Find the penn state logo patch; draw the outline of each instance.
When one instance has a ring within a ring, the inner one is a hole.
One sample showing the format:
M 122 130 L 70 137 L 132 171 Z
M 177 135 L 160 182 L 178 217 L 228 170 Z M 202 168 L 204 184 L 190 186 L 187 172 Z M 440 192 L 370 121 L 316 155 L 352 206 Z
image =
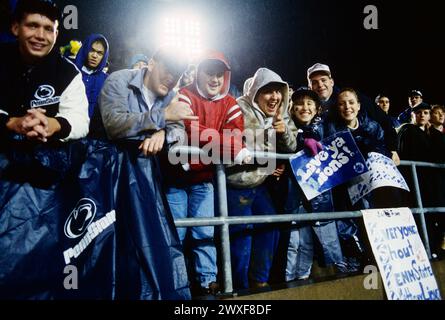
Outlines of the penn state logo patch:
M 96 205 L 92 199 L 86 198 L 82 198 L 77 204 L 68 217 L 65 223 L 64 228 L 64 232 L 67 237 L 73 239 L 77 238 L 83 235 L 87 230 L 87 229 L 94 219 L 96 214 Z
M 34 97 L 37 99 L 31 101 L 31 106 L 32 108 L 36 108 L 45 106 L 55 104 L 60 102 L 60 96 L 54 96 L 55 94 L 55 88 L 50 85 L 40 85 L 34 94 Z

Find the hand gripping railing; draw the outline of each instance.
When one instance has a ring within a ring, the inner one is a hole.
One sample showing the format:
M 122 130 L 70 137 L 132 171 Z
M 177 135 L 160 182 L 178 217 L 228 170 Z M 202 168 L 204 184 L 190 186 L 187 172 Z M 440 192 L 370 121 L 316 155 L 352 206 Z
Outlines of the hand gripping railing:
M 228 216 L 226 181 L 224 165 L 216 164 L 216 175 L 217 193 L 219 208 L 219 217 L 205 218 L 194 218 L 176 219 L 175 222 L 176 227 L 206 226 L 221 226 L 221 247 L 224 288 L 224 292 L 228 294 L 233 292 L 230 249 L 229 229 L 229 225 L 236 224 L 271 223 L 297 221 L 311 221 L 328 220 L 363 217 L 361 211 L 331 212 L 300 214 L 286 214 L 251 216 Z M 415 214 L 419 214 L 420 218 L 422 234 L 422 239 L 429 258 L 431 259 L 431 254 L 426 223 L 424 214 L 433 212 L 436 213 L 445 213 L 445 207 L 431 208 L 424 208 L 421 197 L 416 167 L 425 167 L 445 169 L 445 164 L 436 164 L 421 162 L 401 161 L 401 166 L 410 166 L 412 172 L 416 197 L 417 207 L 410 210 Z M 207 156 L 204 151 L 196 147 L 179 146 L 171 149 L 169 153 L 180 154 L 198 155 Z M 288 160 L 294 154 L 282 154 L 259 152 L 254 152 L 253 155 L 256 159 L 271 159 Z

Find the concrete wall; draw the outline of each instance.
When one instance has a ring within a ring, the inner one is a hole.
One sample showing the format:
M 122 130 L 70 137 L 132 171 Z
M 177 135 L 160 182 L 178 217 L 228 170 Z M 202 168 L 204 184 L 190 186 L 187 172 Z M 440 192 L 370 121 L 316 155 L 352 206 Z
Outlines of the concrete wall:
M 333 280 L 320 282 L 309 284 L 290 283 L 286 284 L 284 288 L 280 288 L 264 289 L 262 292 L 231 298 L 235 300 L 384 300 L 386 297 L 380 275 L 378 277 L 378 288 L 367 290 L 364 287 L 364 280 L 369 274 L 351 276 Z M 445 299 L 445 261 L 438 261 L 431 264 L 433 268 L 442 298 Z

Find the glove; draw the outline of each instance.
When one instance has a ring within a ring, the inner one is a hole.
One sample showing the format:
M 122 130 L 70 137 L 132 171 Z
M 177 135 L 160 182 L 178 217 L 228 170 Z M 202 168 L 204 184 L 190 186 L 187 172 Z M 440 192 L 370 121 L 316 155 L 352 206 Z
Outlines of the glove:
M 308 151 L 311 156 L 316 156 L 323 148 L 320 142 L 319 142 L 314 139 L 310 138 L 306 138 L 304 141 L 304 148 Z

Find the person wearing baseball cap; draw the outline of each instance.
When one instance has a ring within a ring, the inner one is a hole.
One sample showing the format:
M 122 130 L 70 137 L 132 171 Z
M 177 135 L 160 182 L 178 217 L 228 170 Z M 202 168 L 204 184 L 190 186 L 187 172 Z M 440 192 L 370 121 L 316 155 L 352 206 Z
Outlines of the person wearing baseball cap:
M 421 91 L 419 90 L 414 89 L 413 91 L 412 89 L 409 98 L 409 103 L 411 107 L 413 107 L 423 102 L 423 95 Z
M 423 102 L 423 95 L 421 91 L 417 89 L 414 89 L 409 92 L 408 101 L 409 106 L 406 109 L 400 113 L 397 119 L 402 124 L 408 123 L 412 123 L 414 120 L 413 114 L 413 110 L 415 107 Z
M 321 113 L 322 118 L 327 118 L 328 121 L 334 118 L 333 112 L 335 109 L 337 102 L 337 97 L 340 90 L 339 88 L 335 86 L 331 68 L 327 65 L 322 63 L 314 63 L 307 71 L 308 86 L 317 93 L 321 101 Z M 392 154 L 392 158 L 396 165 L 400 164 L 400 160 L 397 153 L 397 134 L 388 115 L 387 115 L 369 98 L 359 93 L 358 93 L 361 104 L 361 108 L 360 113 L 364 113 L 373 120 L 377 121 L 384 131 L 385 139 L 385 144 Z
M 321 101 L 328 101 L 332 95 L 334 91 L 334 82 L 329 66 L 321 63 L 316 63 L 311 67 L 307 70 L 307 74 L 308 84 L 311 89 L 318 94 Z

